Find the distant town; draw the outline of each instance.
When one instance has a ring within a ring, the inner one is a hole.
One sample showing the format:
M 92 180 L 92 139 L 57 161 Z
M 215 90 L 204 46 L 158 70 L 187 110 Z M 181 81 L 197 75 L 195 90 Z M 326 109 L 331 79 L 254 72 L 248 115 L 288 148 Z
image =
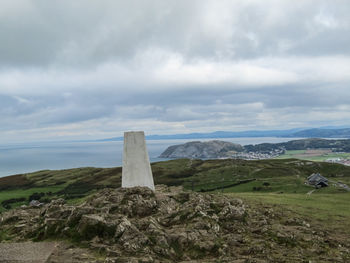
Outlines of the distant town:
M 350 158 L 343 158 L 339 157 L 337 158 L 330 158 L 325 160 L 326 162 L 333 163 L 337 163 L 342 164 L 348 166 L 350 166 Z M 338 154 L 342 154 L 344 153 L 340 153 Z
M 335 163 L 350 166 L 350 139 L 333 140 L 310 138 L 312 139 L 302 139 L 279 143 L 264 143 L 253 145 L 241 145 L 228 142 L 215 140 L 204 142 L 196 141 L 190 142 L 180 145 L 174 145 L 167 148 L 159 157 L 164 158 L 216 159 L 233 159 L 256 160 L 272 159 L 276 158 L 283 159 L 301 159 L 313 161 L 321 161 L 331 163 Z
M 276 158 L 281 155 L 285 153 L 285 150 L 283 149 L 275 149 L 268 152 L 241 152 L 235 153 L 230 156 L 230 158 L 238 159 L 251 160 L 259 160 Z

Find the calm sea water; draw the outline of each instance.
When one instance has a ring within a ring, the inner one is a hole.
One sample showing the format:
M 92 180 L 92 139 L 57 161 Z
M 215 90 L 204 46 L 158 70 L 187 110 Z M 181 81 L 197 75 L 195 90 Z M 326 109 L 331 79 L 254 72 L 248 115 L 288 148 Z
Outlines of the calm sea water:
M 16 144 L 0 145 L 0 177 L 14 174 L 31 172 L 41 170 L 52 169 L 63 169 L 81 167 L 114 167 L 122 165 L 122 161 L 123 141 L 114 141 L 112 142 L 60 142 L 24 144 Z M 158 157 L 168 146 L 193 141 L 193 139 L 185 140 L 147 140 L 147 146 L 151 162 L 162 161 L 167 160 L 158 158 Z M 260 137 L 258 138 L 226 138 L 221 140 L 237 143 L 244 145 L 249 144 L 254 144 L 266 142 L 277 143 L 291 140 L 291 138 Z M 214 139 L 199 139 L 202 141 L 208 141 Z

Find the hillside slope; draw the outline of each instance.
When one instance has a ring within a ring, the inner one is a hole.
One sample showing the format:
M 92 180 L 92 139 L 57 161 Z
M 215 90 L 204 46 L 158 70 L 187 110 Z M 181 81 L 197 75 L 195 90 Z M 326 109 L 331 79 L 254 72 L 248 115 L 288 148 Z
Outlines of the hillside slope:
M 152 168 L 155 184 L 164 184 L 170 186 L 177 186 L 181 185 L 186 189 L 197 191 L 205 191 L 224 190 L 228 192 L 249 192 L 254 191 L 265 192 L 306 193 L 310 190 L 309 186 L 304 185 L 305 178 L 316 171 L 336 182 L 341 181 L 350 185 L 350 167 L 332 163 L 320 163 L 293 159 L 249 161 L 228 159 L 224 160 L 198 160 L 178 159 L 164 162 L 153 163 Z M 86 196 L 100 189 L 108 187 L 117 188 L 121 186 L 121 167 L 111 168 L 97 168 L 87 167 L 64 170 L 46 170 L 33 173 L 17 175 L 0 178 L 0 210 L 26 204 L 33 199 L 40 200 L 44 203 L 56 198 L 62 198 L 73 201 Z M 339 191 L 330 187 L 330 191 Z
M 158 185 L 155 193 L 147 188 L 111 189 L 102 190 L 78 205 L 65 204 L 63 200 L 56 200 L 40 208 L 18 208 L 2 215 L 1 228 L 2 236 L 6 235 L 7 240 L 24 241 L 29 239 L 40 240 L 66 239 L 83 245 L 93 251 L 103 253 L 106 262 L 251 262 L 346 262 L 350 260 L 350 246 L 346 236 L 337 235 L 321 226 L 312 224 L 310 220 L 285 209 L 267 205 L 251 207 L 240 199 L 222 195 L 201 194 L 192 192 L 184 192 L 179 188 L 170 188 Z M 76 262 L 87 262 L 82 260 L 76 258 Z M 103 262 L 97 259 L 92 262 Z
M 45 171 L 0 178 L 0 242 L 35 240 L 66 240 L 69 250 L 62 248 L 51 263 L 62 262 L 61 256 L 69 257 L 65 251 L 75 253 L 76 262 L 86 262 L 86 251 L 76 247 L 77 243 L 90 251 L 89 256 L 97 255 L 96 259 L 88 262 L 106 262 L 104 257 L 110 258 L 108 262 L 114 262 L 116 257 L 127 262 L 138 260 L 145 262 L 176 262 L 182 261 L 205 262 L 256 262 L 349 262 L 350 216 L 350 193 L 336 185 L 339 180 L 350 185 L 350 168 L 339 164 L 313 162 L 293 159 L 252 161 L 236 160 L 200 160 L 178 159 L 170 161 L 153 163 L 152 168 L 157 191 L 155 195 L 146 190 L 134 189 L 120 189 L 121 168 L 83 168 L 54 171 Z M 315 172 L 320 172 L 330 180 L 330 187 L 316 190 L 312 187 L 304 184 L 306 177 Z M 28 206 L 31 199 L 39 200 L 43 204 L 41 208 Z

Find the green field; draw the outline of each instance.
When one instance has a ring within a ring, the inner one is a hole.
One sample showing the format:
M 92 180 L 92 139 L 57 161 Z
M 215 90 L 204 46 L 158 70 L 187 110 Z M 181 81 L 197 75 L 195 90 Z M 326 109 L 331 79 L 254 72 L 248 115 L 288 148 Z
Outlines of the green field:
M 196 160 L 180 159 L 171 161 L 152 163 L 152 169 L 155 183 L 173 186 L 183 185 L 185 189 L 204 192 L 219 190 L 225 192 L 232 192 L 297 193 L 307 193 L 311 188 L 304 184 L 306 178 L 314 172 L 318 172 L 334 181 L 341 181 L 345 183 L 350 183 L 350 167 L 338 164 L 315 162 L 293 159 L 266 160 L 252 161 L 227 159 L 223 160 Z M 69 200 L 86 196 L 99 189 L 107 187 L 118 188 L 121 184 L 121 167 L 111 168 L 97 168 L 87 167 L 81 168 L 54 171 L 48 170 L 25 174 L 0 178 L 0 203 L 5 200 L 13 198 L 28 197 L 35 192 L 40 193 L 54 192 L 54 195 L 43 197 L 47 200 L 60 197 Z
M 335 158 L 350 159 L 350 153 L 332 153 L 334 152 L 320 153 L 319 155 L 307 154 L 307 150 L 290 150 L 285 152 L 285 154 L 279 156 L 275 159 L 288 159 L 292 158 L 306 160 L 312 161 L 323 162 L 329 159 Z
M 285 151 L 285 153 L 284 154 L 277 157 L 276 159 L 286 159 L 295 158 L 296 155 L 304 154 L 306 150 L 288 150 L 290 151 Z
M 48 186 L 46 187 L 35 187 L 27 189 L 23 189 L 7 190 L 0 191 L 0 203 L 6 200 L 12 199 L 15 198 L 19 198 L 23 197 L 27 199 L 26 201 L 17 202 L 11 205 L 12 208 L 25 204 L 28 204 L 28 197 L 33 194 L 36 193 L 49 193 L 54 195 L 57 192 L 63 189 L 63 186 Z M 0 206 L 0 212 L 5 210 L 4 206 Z
M 333 185 L 336 182 L 340 181 L 350 185 L 350 167 L 338 164 L 295 159 L 279 159 L 252 161 L 227 159 L 223 160 L 196 160 L 181 159 L 163 162 L 153 163 L 152 168 L 155 184 L 164 184 L 170 186 L 182 186 L 187 190 L 233 195 L 243 199 L 252 206 L 266 204 L 274 205 L 289 210 L 306 218 L 311 218 L 314 224 L 324 224 L 331 222 L 331 229 L 341 228 L 346 232 L 350 227 L 350 193 Z M 89 167 L 55 171 L 49 170 L 26 174 L 0 178 L 0 203 L 15 198 L 25 198 L 25 201 L 11 203 L 12 208 L 28 203 L 30 195 L 34 193 L 44 193 L 41 202 L 48 202 L 52 199 L 63 198 L 70 203 L 77 203 L 98 190 L 107 187 L 118 188 L 121 184 L 121 167 L 111 168 L 96 168 Z M 305 184 L 306 179 L 311 173 L 319 172 L 330 180 L 330 187 L 319 189 L 308 195 L 314 188 Z M 303 151 L 290 151 L 286 153 L 288 157 L 303 154 Z M 0 205 L 0 212 L 6 210 L 4 206 Z
M 287 194 L 265 193 L 253 193 L 249 192 L 241 193 L 229 193 L 228 195 L 240 198 L 246 201 L 252 206 L 260 206 L 264 204 L 269 204 L 276 205 L 282 209 L 286 209 L 303 217 L 314 224 L 326 225 L 328 230 L 336 230 L 350 236 L 350 192 L 336 193 L 329 194 L 325 189 L 319 189 L 310 195 L 304 194 Z

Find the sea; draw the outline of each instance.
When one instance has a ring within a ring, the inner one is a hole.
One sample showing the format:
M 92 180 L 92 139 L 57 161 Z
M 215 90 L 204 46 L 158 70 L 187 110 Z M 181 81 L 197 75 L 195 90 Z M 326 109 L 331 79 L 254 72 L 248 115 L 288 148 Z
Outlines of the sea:
M 0 177 L 16 174 L 27 173 L 42 170 L 48 170 L 65 169 L 81 167 L 99 167 L 103 168 L 112 167 L 117 167 L 122 165 L 123 141 L 79 141 L 77 142 L 49 142 L 33 143 L 11 144 L 4 144 L 0 145 Z M 180 144 L 191 141 L 196 141 L 193 139 L 175 139 L 173 140 L 147 140 L 146 144 L 151 162 L 155 162 L 169 160 L 158 157 L 168 146 Z M 258 137 L 252 138 L 218 138 L 218 140 L 227 141 L 244 145 L 251 144 L 284 142 L 300 138 L 259 137 Z M 198 139 L 198 141 L 203 141 L 216 140 L 212 138 L 210 139 Z

